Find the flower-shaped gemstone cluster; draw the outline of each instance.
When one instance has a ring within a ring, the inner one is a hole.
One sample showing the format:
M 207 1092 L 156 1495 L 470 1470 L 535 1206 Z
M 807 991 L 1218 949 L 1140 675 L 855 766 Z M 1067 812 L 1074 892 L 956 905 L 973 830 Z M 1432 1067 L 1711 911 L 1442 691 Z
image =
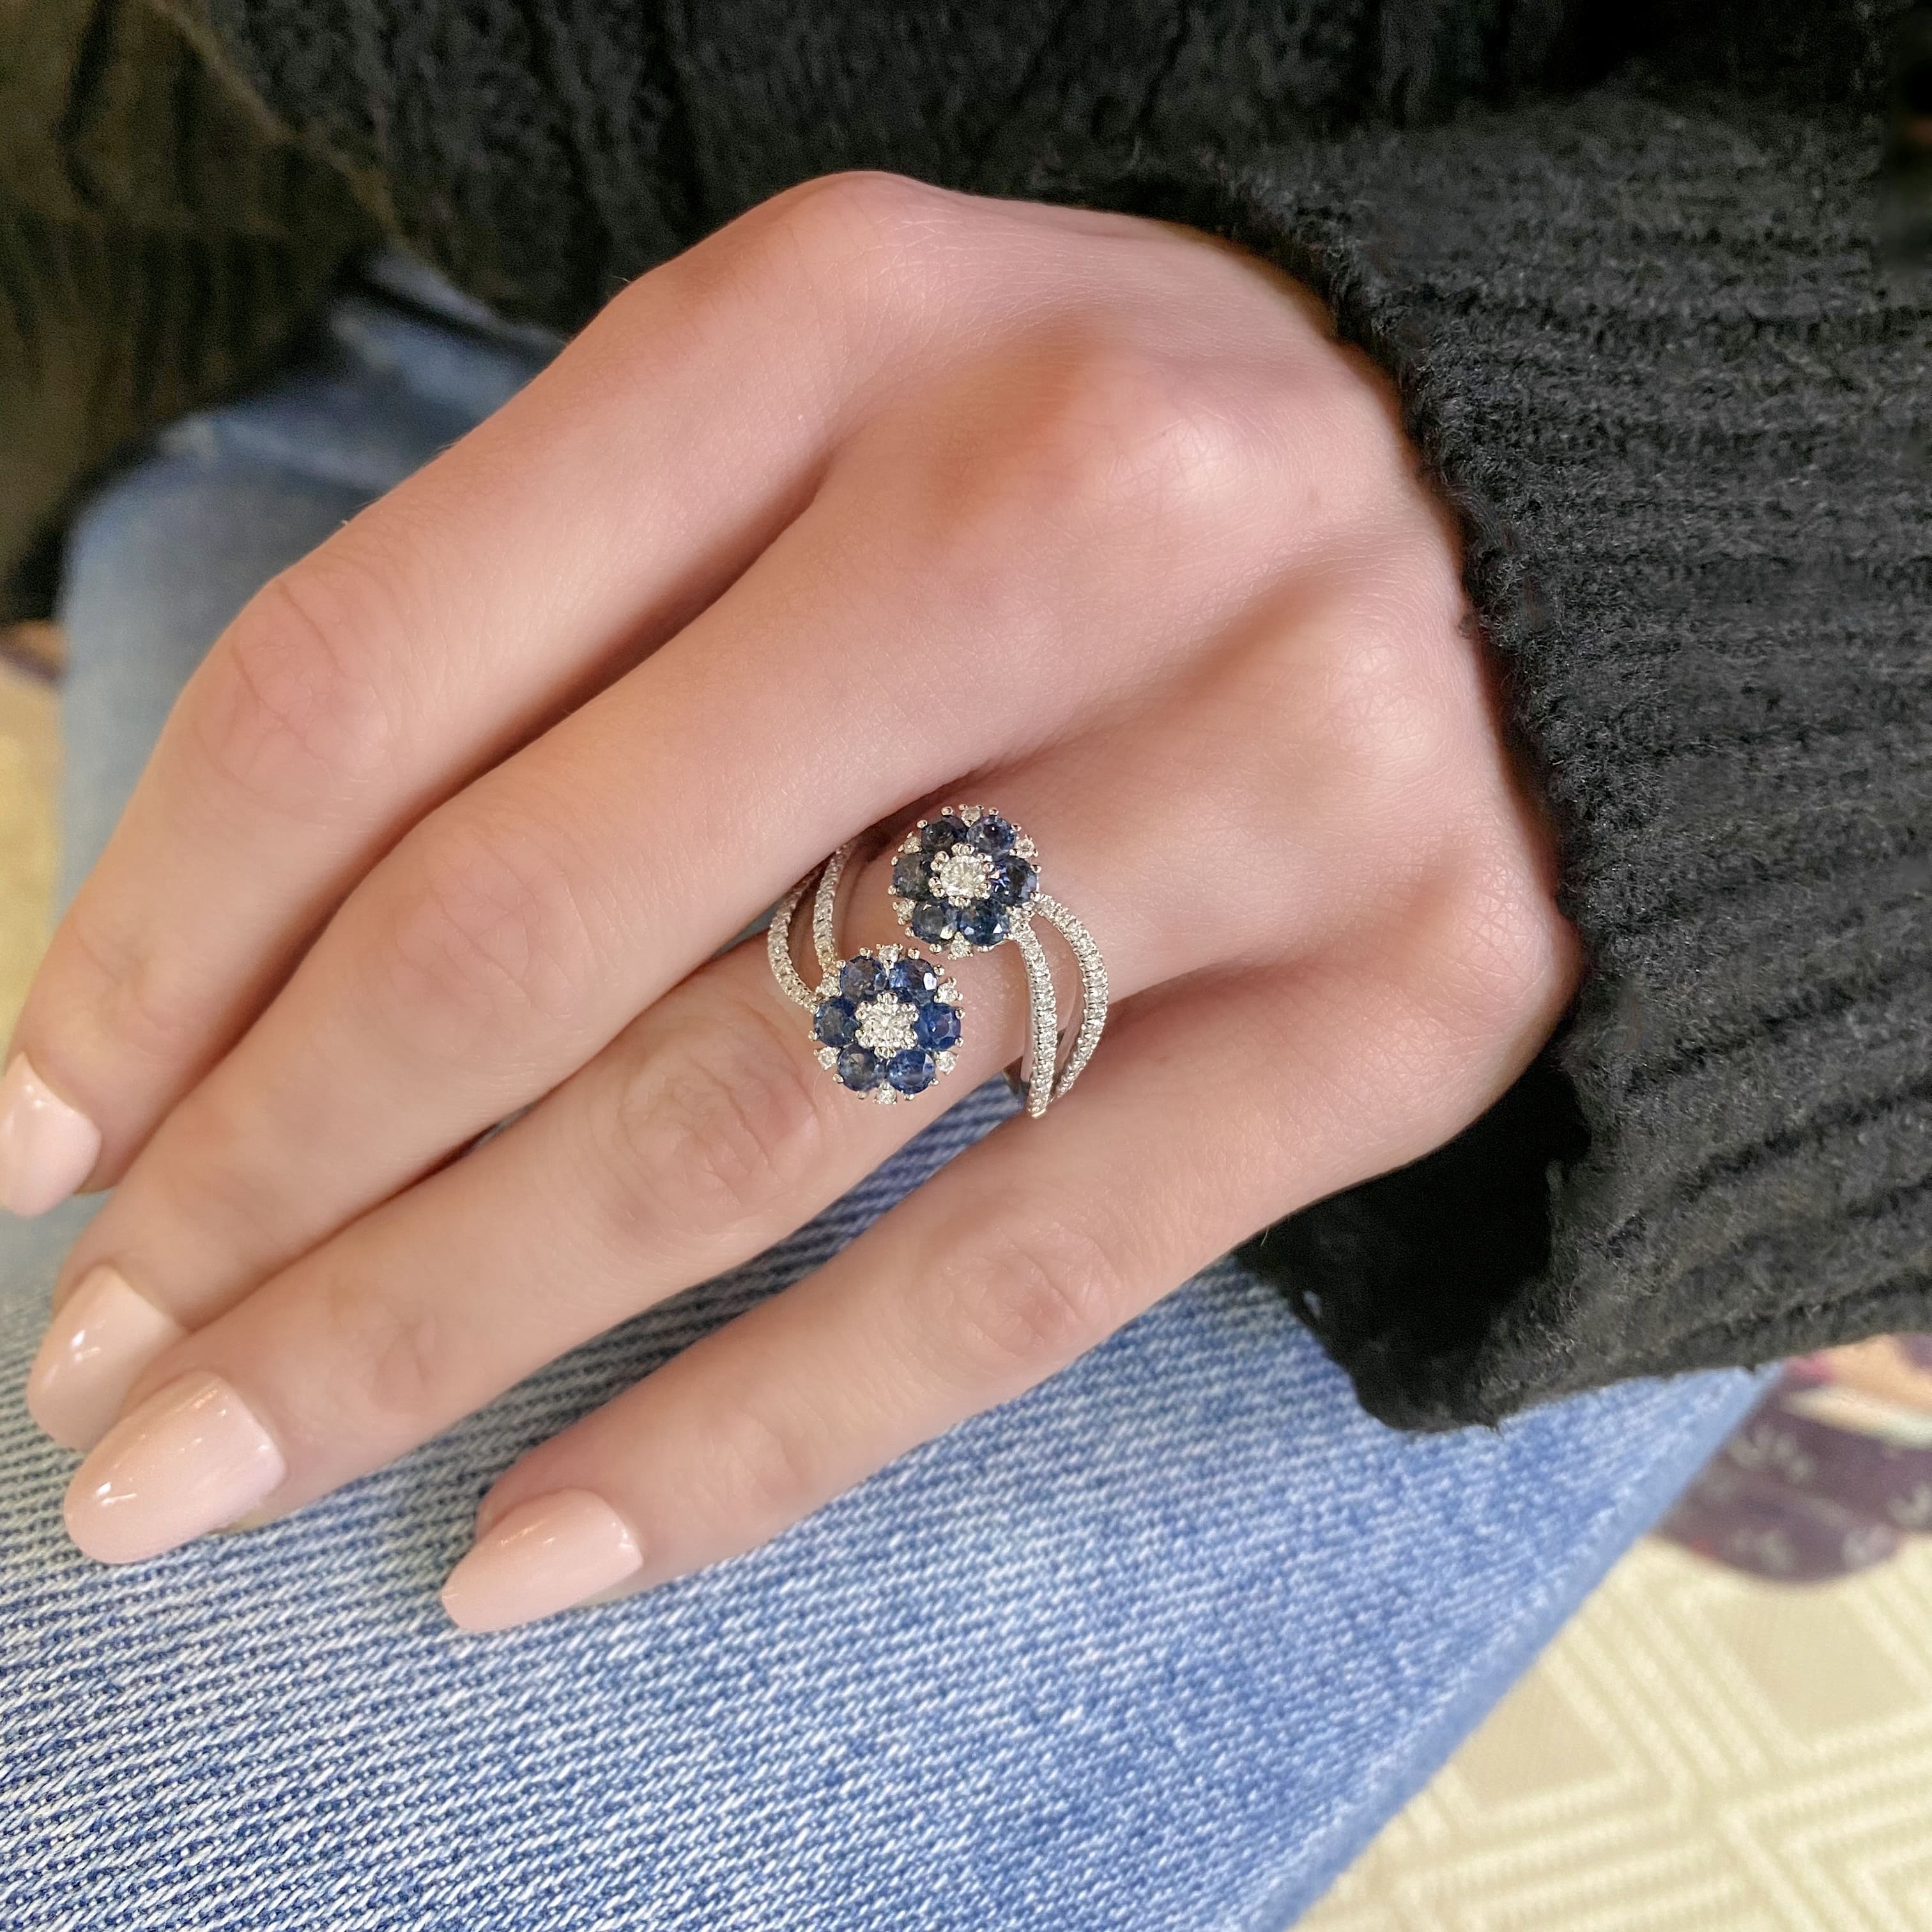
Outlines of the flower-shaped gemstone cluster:
M 1038 890 L 1037 854 L 1033 842 L 996 812 L 971 806 L 947 808 L 932 820 L 920 821 L 898 849 L 892 873 L 892 899 L 901 922 L 914 938 L 958 958 L 998 945 L 1010 936 L 1016 920 Z
M 890 945 L 856 954 L 821 984 L 812 1024 L 819 1060 L 848 1088 L 889 1103 L 924 1091 L 939 1075 L 952 1070 L 962 1028 L 958 988 L 918 952 Z

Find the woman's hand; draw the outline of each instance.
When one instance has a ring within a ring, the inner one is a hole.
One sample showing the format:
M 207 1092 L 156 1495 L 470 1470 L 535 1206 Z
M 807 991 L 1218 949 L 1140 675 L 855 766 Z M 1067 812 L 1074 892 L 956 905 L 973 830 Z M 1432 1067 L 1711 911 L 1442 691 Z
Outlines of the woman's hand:
M 812 1215 L 1022 1046 L 1024 980 L 1006 951 L 959 965 L 970 1027 L 946 1096 L 874 1107 L 826 1075 L 755 943 L 713 952 L 841 841 L 942 797 L 981 799 L 1024 824 L 1107 956 L 1116 1012 L 1092 1067 L 1047 1116 L 995 1132 L 802 1282 L 725 1326 L 503 1474 L 446 1599 L 460 1622 L 500 1625 L 624 1583 L 643 1587 L 752 1547 L 922 1439 L 1041 1380 L 1256 1229 L 1441 1144 L 1501 1095 L 1551 1032 L 1578 970 L 1543 827 L 1506 758 L 1446 518 L 1421 482 L 1385 385 L 1284 278 L 1192 231 L 859 177 L 829 178 L 782 196 L 627 290 L 522 395 L 256 597 L 185 690 L 113 842 L 58 933 L 20 1026 L 0 1160 L 27 1208 L 84 1181 L 116 1191 L 69 1259 L 31 1400 L 51 1432 L 93 1450 L 68 1497 L 73 1535 L 105 1561 L 140 1559 L 223 1524 L 285 1513 L 404 1452 L 574 1344 L 762 1249 Z M 885 858 L 854 886 L 845 948 L 894 938 Z M 463 1160 L 452 1153 L 523 1107 L 530 1111 Z

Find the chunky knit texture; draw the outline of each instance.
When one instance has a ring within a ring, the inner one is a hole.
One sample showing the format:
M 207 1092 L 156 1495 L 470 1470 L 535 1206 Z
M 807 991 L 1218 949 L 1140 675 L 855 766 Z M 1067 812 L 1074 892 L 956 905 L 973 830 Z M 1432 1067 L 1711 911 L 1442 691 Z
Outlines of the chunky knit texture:
M 344 181 L 297 151 L 242 88 L 204 62 L 178 26 L 146 5 L 90 0 L 34 0 L 30 8 L 8 10 L 0 31 L 0 619 L 43 612 L 50 588 L 58 518 L 76 491 L 134 436 L 260 375 L 280 355 L 330 288 L 346 256 L 377 231 Z
M 1640 10 L 1609 35 L 1589 9 L 1442 0 L 1234 0 L 1088 8 L 1011 0 L 907 8 L 874 0 L 743 0 L 690 10 L 595 0 L 173 0 L 184 41 L 217 47 L 236 97 L 268 104 L 263 142 L 505 312 L 572 327 L 622 281 L 772 191 L 826 170 L 870 164 L 984 192 L 1025 193 L 1166 216 L 1228 234 L 1312 284 L 1400 385 L 1414 442 L 1463 524 L 1469 593 L 1505 681 L 1511 729 L 1559 828 L 1564 906 L 1586 941 L 1588 977 L 1559 1034 L 1504 1100 L 1444 1150 L 1294 1216 L 1252 1247 L 1388 1420 L 1444 1427 L 1626 1375 L 1762 1359 L 1886 1329 L 1932 1326 L 1932 587 L 1925 413 L 1932 387 L 1932 315 L 1922 284 L 1880 264 L 1874 245 L 1887 11 L 1870 3 L 1704 9 L 1665 34 Z

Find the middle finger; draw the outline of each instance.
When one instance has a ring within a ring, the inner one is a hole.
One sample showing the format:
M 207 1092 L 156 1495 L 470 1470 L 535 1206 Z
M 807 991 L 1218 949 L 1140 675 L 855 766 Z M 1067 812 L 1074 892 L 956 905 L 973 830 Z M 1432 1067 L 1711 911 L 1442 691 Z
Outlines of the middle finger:
M 574 1072 L 828 849 L 961 770 L 982 767 L 1010 750 L 1018 725 L 1054 730 L 1064 721 L 1063 686 L 976 635 L 971 604 L 907 570 L 874 568 L 848 518 L 823 503 L 799 520 L 725 597 L 648 662 L 426 820 L 358 890 L 255 1027 L 162 1125 L 62 1270 L 62 1295 L 110 1262 L 153 1304 L 190 1328 Z M 895 667 L 908 661 L 957 665 L 948 704 L 917 706 Z

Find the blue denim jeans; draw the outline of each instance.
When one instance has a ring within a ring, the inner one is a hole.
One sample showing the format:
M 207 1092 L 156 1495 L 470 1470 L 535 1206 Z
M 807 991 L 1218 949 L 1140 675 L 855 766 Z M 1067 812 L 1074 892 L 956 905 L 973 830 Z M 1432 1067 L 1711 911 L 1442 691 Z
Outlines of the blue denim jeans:
M 86 1562 L 63 1538 L 58 1506 L 72 1460 L 32 1430 L 19 1403 L 55 1262 L 86 1208 L 0 1232 L 0 1924 L 38 1932 L 1280 1932 L 1426 1777 L 1748 1406 L 1753 1384 L 1735 1374 L 1622 1387 L 1483 1431 L 1412 1439 L 1372 1423 L 1273 1290 L 1232 1262 L 1210 1269 L 1052 1383 L 914 1453 L 761 1551 L 634 1599 L 484 1639 L 448 1627 L 434 1594 L 494 1472 L 716 1323 L 798 1276 L 1008 1108 L 1003 1089 L 974 1094 L 854 1194 L 756 1262 L 650 1311 L 558 1363 L 414 1455 L 278 1524 L 113 1571 Z M 105 838 L 176 690 L 221 626 L 258 584 L 497 404 L 539 359 L 527 344 L 367 292 L 341 299 L 305 361 L 271 391 L 181 424 L 98 496 L 73 535 L 66 589 L 68 884 Z

